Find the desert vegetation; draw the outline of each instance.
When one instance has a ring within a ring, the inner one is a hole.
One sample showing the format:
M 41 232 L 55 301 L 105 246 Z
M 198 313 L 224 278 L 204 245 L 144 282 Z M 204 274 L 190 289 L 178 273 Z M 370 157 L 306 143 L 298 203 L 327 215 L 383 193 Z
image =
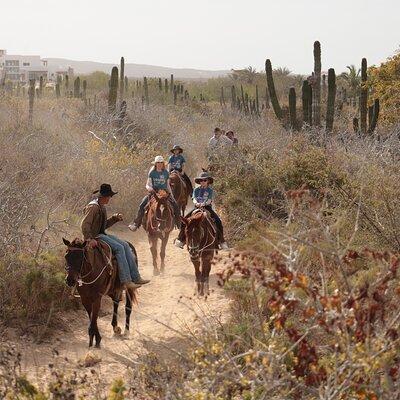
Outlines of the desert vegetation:
M 266 72 L 258 72 L 251 68 L 232 72 L 229 76 L 201 82 L 147 77 L 137 81 L 124 76 L 124 58 L 108 75 L 100 73 L 58 80 L 54 93 L 45 91 L 41 81 L 22 88 L 2 82 L 0 94 L 0 144 L 2 149 L 0 213 L 0 330 L 12 326 L 39 340 L 53 334 L 62 314 L 79 306 L 64 284 L 61 236 L 78 234 L 81 209 L 99 183 L 107 181 L 119 190 L 114 207 L 131 219 L 142 196 L 147 166 L 157 153 L 166 154 L 171 145 L 178 143 L 185 148 L 191 177 L 203 167 L 209 167 L 215 179 L 219 210 L 227 227 L 228 238 L 236 250 L 217 261 L 220 283 L 230 301 L 230 315 L 224 322 L 201 318 L 201 331 L 180 333 L 187 346 L 179 350 L 179 362 L 171 363 L 151 352 L 141 356 L 127 381 L 116 380 L 105 394 L 92 391 L 100 377 L 89 371 L 68 376 L 54 367 L 53 380 L 41 388 L 23 375 L 19 353 L 10 344 L 0 343 L 0 393 L 3 398 L 38 399 L 73 399 L 83 395 L 112 399 L 309 399 L 391 399 L 400 397 L 399 312 L 400 215 L 398 210 L 400 82 L 398 53 L 379 66 L 368 66 L 365 58 L 341 75 L 330 69 L 324 74 L 323 45 L 314 42 L 314 69 L 309 76 L 295 75 L 285 68 L 273 68 L 272 60 L 266 59 Z M 209 166 L 205 149 L 215 125 L 235 131 L 240 145 L 220 154 Z

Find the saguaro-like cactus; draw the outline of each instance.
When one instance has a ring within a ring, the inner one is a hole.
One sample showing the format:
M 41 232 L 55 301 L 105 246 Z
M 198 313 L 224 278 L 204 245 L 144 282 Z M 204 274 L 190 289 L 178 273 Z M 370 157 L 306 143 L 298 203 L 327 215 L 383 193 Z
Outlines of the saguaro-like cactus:
M 321 125 L 321 46 L 319 41 L 314 41 L 314 52 L 313 50 L 314 57 L 314 85 L 313 90 L 314 102 L 313 100 L 314 106 L 314 117 L 313 122 L 317 127 Z
M 65 96 L 68 97 L 69 85 L 69 76 L 67 75 L 65 75 Z
M 143 79 L 144 93 L 146 106 L 150 105 L 149 104 L 149 97 L 148 84 L 147 77 L 144 77 Z
M 160 78 L 158 78 L 158 86 L 160 93 L 162 90 L 162 79 Z
M 361 78 L 360 101 L 360 130 L 361 134 L 366 134 L 367 130 L 367 119 L 368 99 L 367 76 L 367 59 L 363 57 L 361 65 Z
M 74 90 L 73 94 L 74 98 L 79 98 L 80 96 L 80 79 L 78 76 L 74 81 Z
M 58 83 L 56 83 L 55 92 L 56 90 L 56 97 L 57 99 L 60 98 L 61 93 L 60 92 L 60 84 Z
M 174 76 L 175 75 L 171 74 L 170 79 L 170 87 L 171 93 L 174 93 Z
M 29 82 L 28 97 L 29 95 L 29 123 L 32 123 L 33 119 L 33 110 L 35 94 L 35 80 L 33 79 L 32 78 Z
M 119 94 L 120 100 L 122 100 L 124 96 L 124 87 L 125 83 L 124 80 L 125 76 L 124 72 L 125 62 L 124 57 L 121 57 L 120 62 L 120 77 Z
M 335 109 L 336 87 L 336 77 L 335 72 L 333 68 L 328 69 L 328 96 L 327 101 L 326 124 L 326 132 L 330 132 L 333 130 L 334 116 Z
M 271 61 L 267 58 L 265 65 L 266 75 L 269 94 L 270 99 L 274 110 L 275 114 L 280 121 L 283 117 L 283 113 L 277 97 L 273 78 L 272 66 Z
M 306 79 L 303 81 L 302 90 L 302 101 L 303 119 L 303 123 L 306 124 L 310 125 L 310 104 L 312 104 L 311 95 L 311 87 Z
M 379 99 L 375 99 L 374 101 L 374 105 L 372 107 L 372 116 L 371 121 L 369 125 L 368 133 L 373 133 L 376 128 L 379 116 L 380 107 L 380 103 Z
M 297 124 L 296 105 L 296 92 L 294 87 L 289 88 L 289 111 L 290 127 L 293 131 L 297 129 Z
M 112 69 L 110 82 L 109 87 L 108 102 L 108 106 L 109 112 L 114 113 L 116 110 L 116 104 L 118 93 L 118 82 L 119 78 L 118 73 L 118 69 L 117 67 L 113 67 Z
M 44 76 L 40 76 L 39 85 L 39 92 L 41 98 L 43 94 L 43 92 L 44 82 L 43 77 Z

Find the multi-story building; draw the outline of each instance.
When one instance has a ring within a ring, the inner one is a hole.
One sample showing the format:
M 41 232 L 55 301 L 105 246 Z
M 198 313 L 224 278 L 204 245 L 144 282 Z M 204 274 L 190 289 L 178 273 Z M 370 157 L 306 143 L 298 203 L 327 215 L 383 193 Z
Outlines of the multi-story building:
M 43 60 L 39 55 L 9 55 L 6 50 L 0 50 L 0 78 L 14 82 L 27 82 L 31 79 L 39 80 L 41 76 L 45 80 L 56 80 L 58 74 L 59 75 L 64 76 L 68 74 L 73 75 L 73 70 L 69 68 L 68 70 L 64 71 L 59 70 L 55 71 L 49 71 L 47 60 Z

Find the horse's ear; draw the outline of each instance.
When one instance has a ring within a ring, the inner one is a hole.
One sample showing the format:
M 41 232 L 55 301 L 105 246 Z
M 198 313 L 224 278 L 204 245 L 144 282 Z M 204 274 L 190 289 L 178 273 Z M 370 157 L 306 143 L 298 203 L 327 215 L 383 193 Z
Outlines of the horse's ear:
M 63 242 L 67 247 L 71 245 L 70 241 L 66 240 L 68 239 L 62 238 Z
M 186 226 L 188 223 L 188 219 L 184 217 L 181 217 L 181 221 L 184 226 Z

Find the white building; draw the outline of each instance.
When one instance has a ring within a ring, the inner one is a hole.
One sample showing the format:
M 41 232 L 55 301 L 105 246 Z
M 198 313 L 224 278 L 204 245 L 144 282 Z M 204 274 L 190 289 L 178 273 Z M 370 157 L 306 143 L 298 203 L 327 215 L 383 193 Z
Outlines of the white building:
M 69 68 L 65 71 L 57 69 L 56 71 L 50 71 L 46 60 L 41 59 L 41 57 L 37 55 L 9 55 L 6 50 L 0 50 L 0 77 L 7 81 L 27 83 L 31 79 L 39 80 L 41 76 L 45 80 L 56 80 L 58 74 L 63 77 L 68 74 L 73 75 L 73 70 Z

